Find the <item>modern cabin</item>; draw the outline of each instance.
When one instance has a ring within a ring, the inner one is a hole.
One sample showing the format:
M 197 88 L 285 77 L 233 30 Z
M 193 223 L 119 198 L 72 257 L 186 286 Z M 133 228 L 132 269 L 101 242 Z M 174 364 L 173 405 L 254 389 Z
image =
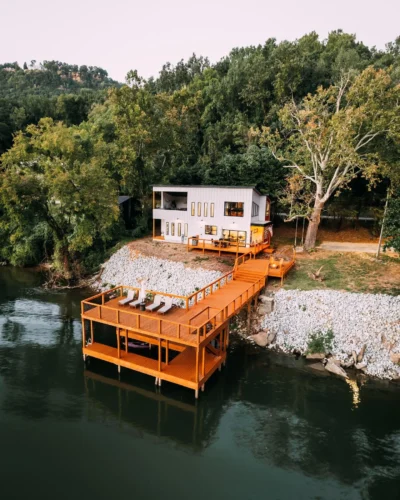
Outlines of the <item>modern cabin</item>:
M 268 196 L 262 194 L 253 186 L 168 186 L 158 185 L 153 187 L 153 239 L 177 243 L 187 243 L 190 238 L 197 238 L 209 243 L 220 240 L 228 243 L 233 247 L 246 248 L 270 241 L 270 200 Z

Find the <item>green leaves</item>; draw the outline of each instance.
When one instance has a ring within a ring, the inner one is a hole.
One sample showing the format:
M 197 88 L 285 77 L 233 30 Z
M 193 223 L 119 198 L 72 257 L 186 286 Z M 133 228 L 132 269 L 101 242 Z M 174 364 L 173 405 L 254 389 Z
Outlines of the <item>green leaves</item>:
M 25 135 L 21 133 L 16 137 L 14 146 L 3 157 L 4 170 L 0 177 L 1 187 L 0 201 L 4 210 L 3 221 L 3 229 L 8 231 L 10 242 L 17 248 L 28 238 L 32 225 L 47 225 L 59 253 L 59 265 L 70 278 L 70 266 L 77 253 L 85 251 L 98 239 L 105 241 L 109 239 L 113 228 L 119 216 L 117 201 L 117 186 L 96 156 L 96 145 L 85 129 L 74 127 L 66 127 L 60 123 L 55 123 L 50 119 L 43 119 L 38 126 L 29 126 Z

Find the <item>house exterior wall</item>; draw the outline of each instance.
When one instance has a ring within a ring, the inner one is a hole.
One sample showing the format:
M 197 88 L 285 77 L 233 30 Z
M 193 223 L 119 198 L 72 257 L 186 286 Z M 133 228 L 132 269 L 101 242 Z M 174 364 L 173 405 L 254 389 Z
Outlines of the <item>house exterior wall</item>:
M 198 236 L 207 240 L 222 238 L 222 230 L 235 231 L 246 231 L 246 239 L 245 243 L 249 245 L 251 241 L 251 222 L 265 222 L 265 212 L 266 196 L 261 196 L 252 187 L 222 187 L 218 186 L 212 187 L 190 186 L 153 186 L 153 192 L 161 192 L 161 201 L 160 208 L 153 208 L 153 219 L 161 219 L 161 232 L 167 242 L 187 242 L 187 237 Z M 243 216 L 225 215 L 225 202 L 236 202 L 243 203 Z M 187 210 L 166 209 L 167 204 L 171 205 L 171 196 L 168 194 L 173 192 L 176 208 L 185 207 L 185 196 L 187 192 Z M 254 201 L 259 207 L 259 214 L 252 217 L 252 205 Z M 216 226 L 216 234 L 206 234 L 206 226 Z M 179 223 L 181 228 L 181 235 L 178 234 L 178 227 Z M 174 234 L 172 234 L 172 224 L 174 224 Z M 194 216 L 192 213 L 193 205 L 194 203 Z

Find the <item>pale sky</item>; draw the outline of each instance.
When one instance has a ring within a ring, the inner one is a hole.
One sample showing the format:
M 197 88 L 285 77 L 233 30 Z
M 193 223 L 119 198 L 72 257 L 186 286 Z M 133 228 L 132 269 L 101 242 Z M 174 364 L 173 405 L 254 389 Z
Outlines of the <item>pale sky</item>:
M 194 52 L 198 55 L 208 56 L 212 63 L 217 61 L 235 47 L 263 44 L 270 36 L 279 40 L 294 40 L 311 31 L 316 31 L 323 40 L 330 31 L 337 29 L 356 34 L 358 39 L 370 46 L 384 48 L 385 44 L 400 35 L 400 0 L 394 0 L 223 0 L 107 0 L 0 0 L 0 63 L 18 61 L 21 65 L 32 60 L 57 60 L 71 64 L 99 66 L 107 70 L 112 78 L 123 82 L 129 69 L 137 69 L 140 75 L 145 77 L 156 76 L 165 62 L 175 63 L 181 59 L 187 59 Z

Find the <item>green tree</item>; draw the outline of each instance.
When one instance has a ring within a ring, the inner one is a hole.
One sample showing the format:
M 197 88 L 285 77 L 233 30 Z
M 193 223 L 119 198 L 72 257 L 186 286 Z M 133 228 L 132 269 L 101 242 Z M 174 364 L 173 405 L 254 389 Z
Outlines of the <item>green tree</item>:
M 50 119 L 42 119 L 37 126 L 31 125 L 27 127 L 26 134 L 20 133 L 16 136 L 13 147 L 2 156 L 2 170 L 0 180 L 0 199 L 3 209 L 1 229 L 9 235 L 10 242 L 17 248 L 26 240 L 32 230 L 32 225 L 45 224 L 49 231 L 54 242 L 54 263 L 66 279 L 73 279 L 79 276 L 80 271 L 77 262 L 80 254 L 90 248 L 96 240 L 107 241 L 119 216 L 116 184 L 102 167 L 95 155 L 95 147 L 87 131 L 74 127 L 69 128 L 60 123 L 55 123 Z
M 394 250 L 400 253 L 400 190 L 399 188 L 393 197 L 389 200 L 384 229 L 384 236 L 386 239 L 385 244 L 385 248 L 394 248 Z
M 400 87 L 394 83 L 389 72 L 368 67 L 352 81 L 349 74 L 343 76 L 339 84 L 324 88 L 320 87 L 315 94 L 309 95 L 298 104 L 294 100 L 286 105 L 279 113 L 281 130 L 274 132 L 265 127 L 261 133 L 261 142 L 268 144 L 276 158 L 283 162 L 293 172 L 289 175 L 286 201 L 290 203 L 290 218 L 301 216 L 310 218 L 305 241 L 306 250 L 314 247 L 316 239 L 321 213 L 329 199 L 336 193 L 347 186 L 350 181 L 360 174 L 371 180 L 377 179 L 378 174 L 388 169 L 387 163 L 389 156 L 381 149 L 380 138 L 396 143 L 400 140 Z M 398 168 L 395 162 L 391 167 Z

